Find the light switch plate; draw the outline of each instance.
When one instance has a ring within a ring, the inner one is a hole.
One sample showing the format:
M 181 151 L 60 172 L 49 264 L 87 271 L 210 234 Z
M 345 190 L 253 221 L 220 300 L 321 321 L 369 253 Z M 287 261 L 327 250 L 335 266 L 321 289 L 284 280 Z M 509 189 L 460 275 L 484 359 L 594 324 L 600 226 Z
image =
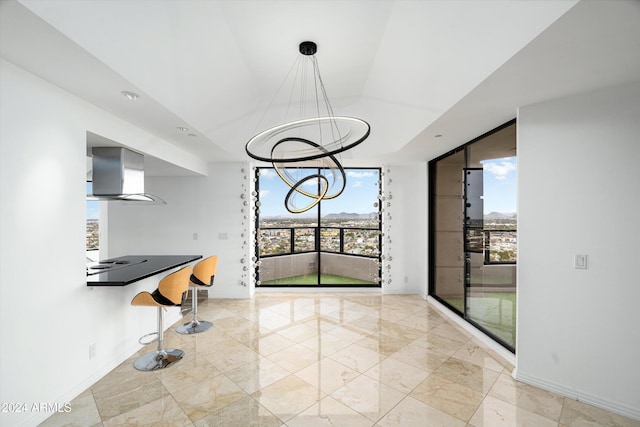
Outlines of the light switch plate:
M 577 269 L 587 269 L 587 255 L 585 254 L 575 254 L 574 259 L 574 268 Z

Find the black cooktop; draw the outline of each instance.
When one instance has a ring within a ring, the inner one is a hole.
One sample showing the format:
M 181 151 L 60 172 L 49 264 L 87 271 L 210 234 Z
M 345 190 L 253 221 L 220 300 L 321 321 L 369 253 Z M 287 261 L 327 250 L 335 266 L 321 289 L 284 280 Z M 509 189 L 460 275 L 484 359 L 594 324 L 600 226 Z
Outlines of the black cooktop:
M 96 262 L 87 265 L 87 286 L 124 286 L 154 275 L 189 263 L 202 258 L 202 255 L 130 255 Z

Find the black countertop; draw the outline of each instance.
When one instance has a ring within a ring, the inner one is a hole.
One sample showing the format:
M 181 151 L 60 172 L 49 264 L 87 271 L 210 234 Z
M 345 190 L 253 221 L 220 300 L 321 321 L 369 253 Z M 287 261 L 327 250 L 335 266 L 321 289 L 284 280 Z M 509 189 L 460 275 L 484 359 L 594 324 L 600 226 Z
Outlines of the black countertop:
M 132 255 L 113 258 L 88 265 L 87 274 L 87 286 L 124 286 L 160 273 L 189 263 L 202 258 L 202 255 Z

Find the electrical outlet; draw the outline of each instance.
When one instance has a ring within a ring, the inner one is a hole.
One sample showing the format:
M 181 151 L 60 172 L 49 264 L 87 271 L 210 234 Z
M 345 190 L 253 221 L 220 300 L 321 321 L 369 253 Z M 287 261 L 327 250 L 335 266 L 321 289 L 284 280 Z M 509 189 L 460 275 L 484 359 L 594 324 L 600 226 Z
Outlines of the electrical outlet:
M 96 343 L 94 343 L 89 346 L 89 360 L 91 360 L 95 358 L 96 354 Z

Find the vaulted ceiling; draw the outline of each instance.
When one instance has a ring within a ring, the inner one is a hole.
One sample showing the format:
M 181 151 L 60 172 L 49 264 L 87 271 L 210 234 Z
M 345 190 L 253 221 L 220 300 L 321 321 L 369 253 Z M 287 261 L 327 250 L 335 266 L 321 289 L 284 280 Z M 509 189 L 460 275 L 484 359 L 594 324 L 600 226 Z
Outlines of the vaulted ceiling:
M 243 148 L 247 140 L 263 126 L 265 111 L 297 56 L 299 42 L 310 39 L 318 44 L 317 59 L 335 113 L 363 118 L 371 124 L 371 137 L 348 154 L 352 162 L 404 162 L 428 160 L 515 117 L 518 106 L 640 79 L 640 2 L 633 0 L 585 1 L 565 0 L 451 0 L 435 1 L 350 0 L 286 1 L 264 0 L 81 0 L 0 0 L 0 52 L 2 57 L 186 151 L 212 162 L 249 160 Z M 120 94 L 125 89 L 142 95 L 134 104 Z M 189 132 L 179 132 L 176 127 L 187 127 Z

